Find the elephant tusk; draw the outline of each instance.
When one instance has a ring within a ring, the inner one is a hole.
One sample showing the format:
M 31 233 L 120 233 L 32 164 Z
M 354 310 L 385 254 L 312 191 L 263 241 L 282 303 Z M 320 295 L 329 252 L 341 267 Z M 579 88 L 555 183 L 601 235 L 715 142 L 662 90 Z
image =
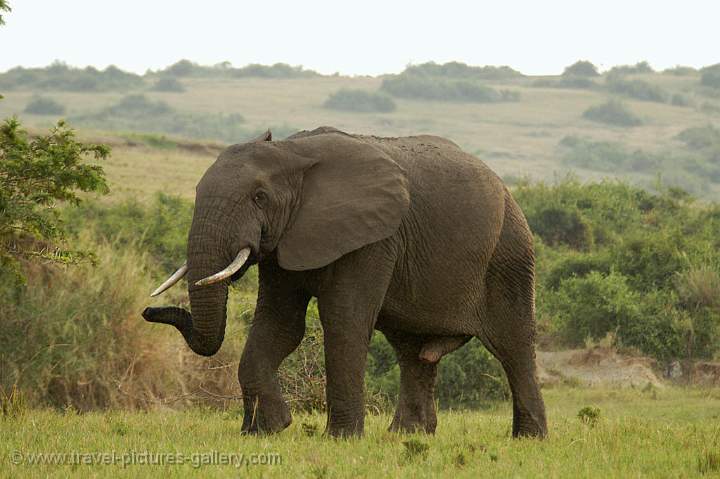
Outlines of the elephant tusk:
M 175 284 L 181 279 L 185 276 L 188 270 L 187 263 L 185 263 L 152 293 L 151 294 L 151 298 L 159 295 L 171 287 Z
M 231 276 L 241 269 L 249 257 L 251 251 L 249 247 L 246 247 L 241 250 L 233 261 L 223 270 L 213 275 L 200 280 L 195 283 L 196 286 L 205 286 L 217 283 Z

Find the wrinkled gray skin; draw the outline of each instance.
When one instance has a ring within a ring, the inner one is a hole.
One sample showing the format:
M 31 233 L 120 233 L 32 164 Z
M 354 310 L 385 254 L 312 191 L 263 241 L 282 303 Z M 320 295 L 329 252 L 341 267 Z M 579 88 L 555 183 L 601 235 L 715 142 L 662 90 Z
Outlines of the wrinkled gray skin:
M 328 433 L 335 436 L 362 435 L 364 423 L 363 380 L 370 336 L 376 328 L 383 333 L 396 351 L 401 369 L 400 397 L 390 430 L 434 432 L 436 424 L 433 393 L 439 359 L 476 336 L 499 359 L 507 374 L 513 397 L 513 436 L 544 436 L 547 432 L 544 406 L 535 373 L 534 260 L 532 237 L 523 214 L 503 183 L 487 166 L 446 139 L 430 136 L 387 138 L 350 135 L 326 126 L 310 132 L 301 132 L 281 141 L 271 141 L 270 135 L 250 143 L 231 146 L 220 155 L 198 184 L 194 216 L 188 240 L 188 282 L 192 315 L 181 308 L 147 308 L 142 315 L 149 321 L 176 325 L 194 352 L 208 356 L 218 351 L 224 338 L 228 281 L 200 288 L 193 283 L 224 268 L 244 246 L 253 249 L 249 263 L 231 279 L 237 280 L 250 264 L 259 263 L 259 290 L 256 310 L 239 367 L 239 380 L 243 391 L 245 415 L 242 430 L 249 433 L 277 432 L 291 424 L 290 412 L 282 397 L 276 374 L 280 362 L 298 346 L 304 336 L 306 307 L 311 296 L 317 297 L 323 331 L 327 375 Z

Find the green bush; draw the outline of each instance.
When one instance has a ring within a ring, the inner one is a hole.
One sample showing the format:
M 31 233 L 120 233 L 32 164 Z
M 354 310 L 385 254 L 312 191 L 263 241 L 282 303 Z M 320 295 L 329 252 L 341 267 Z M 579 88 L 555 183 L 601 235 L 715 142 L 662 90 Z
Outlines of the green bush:
M 543 281 L 544 285 L 551 289 L 555 290 L 559 287 L 563 280 L 575 277 L 580 278 L 584 277 L 593 272 L 598 272 L 604 275 L 610 274 L 612 263 L 608 254 L 604 252 L 588 252 L 583 254 L 564 255 L 549 269 L 548 273 L 544 275 Z
M 701 84 L 704 86 L 717 89 L 720 89 L 720 64 L 709 66 L 701 69 Z
M 158 193 L 150 204 L 146 205 L 134 200 L 129 200 L 109 206 L 98 202 L 86 202 L 73 208 L 68 208 L 63 211 L 63 220 L 72 234 L 79 235 L 84 231 L 91 232 L 95 241 L 102 243 L 112 243 L 121 249 L 132 248 L 150 254 L 154 264 L 160 265 L 164 273 L 174 272 L 178 266 L 186 261 L 187 236 L 192 219 L 193 203 L 180 197 Z
M 23 111 L 26 113 L 40 115 L 63 115 L 65 112 L 65 106 L 50 98 L 39 96 L 37 96 L 32 98 Z
M 536 237 L 537 265 L 537 303 L 539 327 L 545 344 L 579 347 L 586 338 L 597 340 L 612 332 L 619 345 L 633 348 L 664 361 L 681 358 L 712 358 L 720 349 L 720 277 L 720 210 L 717 205 L 703 206 L 696 204 L 688 193 L 672 188 L 663 188 L 656 194 L 623 183 L 607 181 L 583 185 L 572 178 L 554 185 L 519 183 L 513 193 L 521 206 Z M 568 248 L 567 243 L 547 240 L 548 232 L 564 223 L 552 215 L 543 216 L 542 212 L 547 209 L 563 211 L 565 216 L 574 216 L 591 230 L 592 238 L 582 250 Z
M 305 69 L 301 66 L 293 66 L 282 63 L 278 63 L 271 65 L 250 64 L 244 67 L 239 68 L 235 68 L 228 62 L 224 62 L 211 66 L 205 66 L 183 59 L 156 73 L 165 77 L 176 77 L 180 78 L 189 77 L 220 78 L 237 78 L 250 77 L 273 78 L 307 78 L 321 76 L 320 74 L 314 71 Z
M 408 74 L 402 74 L 392 77 L 385 78 L 382 83 L 381 89 L 396 97 L 403 98 L 444 101 L 467 102 L 476 102 L 483 103 L 487 102 L 518 101 L 520 96 L 519 92 L 504 90 L 499 91 L 471 80 L 457 80 Z
M 677 66 L 663 70 L 662 74 L 668 74 L 678 76 L 688 76 L 693 75 L 699 73 L 695 68 L 686 66 L 677 65 Z
M 186 59 L 183 59 L 167 67 L 166 69 L 161 71 L 162 73 L 176 77 L 186 77 L 191 75 L 201 68 L 204 68 Z
M 108 189 L 103 168 L 96 163 L 109 157 L 109 148 L 103 145 L 85 144 L 77 141 L 73 131 L 61 120 L 48 134 L 33 136 L 23 129 L 16 118 L 10 118 L 0 125 L 0 277 L 0 285 L 8 280 L 8 276 L 22 277 L 18 269 L 19 260 L 35 258 L 66 263 L 74 263 L 89 256 L 83 251 L 73 251 L 63 244 L 65 229 L 59 217 L 58 206 L 63 203 L 77 204 L 81 202 L 81 193 L 107 193 Z
M 641 230 L 628 234 L 615 247 L 611 253 L 613 263 L 618 271 L 628 278 L 634 289 L 644 292 L 660 289 L 666 289 L 673 286 L 673 280 L 676 274 L 691 266 L 684 247 L 682 233 L 669 229 L 649 235 Z
M 654 73 L 654 71 L 647 61 L 642 61 L 632 65 L 626 65 L 616 66 L 612 68 L 608 73 L 609 76 L 629 75 L 636 74 L 645 74 Z
M 692 105 L 690 98 L 686 95 L 679 93 L 675 93 L 671 96 L 670 103 L 674 106 L 687 107 Z
M 184 92 L 185 88 L 180 81 L 173 77 L 165 77 L 157 80 L 157 82 L 153 85 L 152 90 L 162 92 Z
M 567 165 L 586 168 L 601 171 L 655 171 L 664 161 L 663 156 L 649 154 L 640 150 L 628 151 L 622 144 L 614 142 L 597 141 L 575 136 L 567 136 L 562 139 L 559 144 L 563 149 L 562 162 Z
M 96 113 L 76 116 L 70 119 L 76 124 L 97 129 L 115 130 L 166 134 L 199 139 L 211 139 L 236 143 L 239 139 L 251 137 L 254 131 L 246 128 L 244 124 L 245 120 L 240 114 L 211 114 L 178 112 L 164 102 L 150 100 L 143 95 L 130 95 L 122 98 L 119 102 Z M 288 130 L 287 126 L 281 130 Z
M 443 77 L 458 79 L 504 80 L 519 78 L 523 77 L 523 74 L 507 66 L 484 66 L 480 67 L 476 66 L 470 66 L 464 63 L 458 62 L 450 62 L 443 64 L 437 64 L 433 62 L 430 62 L 418 65 L 409 65 L 400 75 L 413 75 Z
M 444 357 L 438 367 L 438 377 L 436 389 L 436 396 L 441 408 L 477 407 L 490 401 L 510 399 L 510 390 L 502 366 L 484 347 L 478 340 L 472 340 L 458 350 Z M 370 395 L 384 395 L 396 401 L 399 391 L 400 373 L 393 349 L 383 336 L 375 333 L 372 338 L 368 360 L 366 381 Z
M 711 123 L 703 127 L 693 127 L 684 130 L 677 135 L 677 139 L 681 141 L 689 148 L 695 150 L 716 149 L 720 150 L 720 129 L 715 128 Z
M 532 83 L 532 87 L 545 88 L 580 89 L 591 89 L 596 87 L 597 83 L 589 78 L 580 76 L 564 76 L 557 79 L 540 79 L 536 80 Z
M 245 77 L 276 78 L 308 78 L 320 76 L 320 74 L 312 70 L 307 70 L 300 66 L 293 66 L 282 63 L 277 63 L 273 65 L 268 66 L 257 64 L 251 64 L 238 69 L 232 69 L 228 72 L 231 76 L 240 78 Z
M 138 75 L 125 72 L 112 65 L 101 71 L 91 66 L 82 69 L 70 67 L 63 62 L 56 62 L 46 68 L 34 68 L 26 69 L 19 66 L 0 75 L 0 88 L 9 90 L 18 89 L 74 91 L 78 92 L 89 91 L 96 91 L 127 90 L 141 88 L 144 84 L 143 78 Z
M 479 340 L 473 339 L 458 350 L 444 357 L 438 367 L 438 380 L 436 390 L 436 397 L 442 408 L 475 407 L 490 401 L 505 400 L 510 399 L 510 390 L 506 376 L 501 365 L 484 347 Z
M 633 113 L 622 103 L 616 100 L 610 100 L 603 104 L 588 108 L 583 114 L 584 118 L 592 121 L 619 126 L 637 126 L 643 123 L 641 119 Z
M 369 92 L 364 90 L 350 89 L 341 89 L 335 93 L 331 94 L 325 102 L 323 106 L 329 109 L 357 112 L 393 112 L 396 108 L 396 104 L 392 99 L 385 95 L 378 93 Z
M 595 77 L 599 76 L 599 74 L 596 66 L 590 62 L 581 60 L 567 67 L 566 67 L 562 75 L 564 76 L 577 77 Z
M 640 295 L 630 288 L 625 277 L 620 274 L 612 272 L 606 276 L 594 270 L 582 277 L 571 277 L 562 281 L 556 291 L 548 295 L 545 301 L 545 307 L 553 312 L 556 331 L 566 345 L 576 347 L 584 345 L 586 339 L 600 340 L 610 332 L 615 332 L 620 339 L 620 331 L 627 325 L 642 321 L 640 305 Z
M 639 79 L 631 80 L 626 80 L 616 75 L 614 76 L 608 76 L 606 82 L 608 90 L 613 93 L 618 94 L 645 101 L 665 103 L 669 96 L 665 90 L 658 86 Z

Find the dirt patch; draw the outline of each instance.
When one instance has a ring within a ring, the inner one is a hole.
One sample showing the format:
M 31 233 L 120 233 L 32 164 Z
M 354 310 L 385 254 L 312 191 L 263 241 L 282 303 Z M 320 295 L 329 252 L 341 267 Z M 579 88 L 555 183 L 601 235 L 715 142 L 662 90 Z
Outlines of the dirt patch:
M 634 357 L 621 354 L 611 348 L 596 347 L 590 349 L 559 351 L 537 351 L 539 381 L 544 385 L 567 384 L 575 384 L 583 386 L 645 387 L 648 383 L 661 388 L 663 382 L 657 374 L 657 364 L 653 359 L 644 357 Z
M 699 362 L 694 365 L 692 379 L 692 383 L 707 386 L 720 386 L 720 363 L 712 362 Z

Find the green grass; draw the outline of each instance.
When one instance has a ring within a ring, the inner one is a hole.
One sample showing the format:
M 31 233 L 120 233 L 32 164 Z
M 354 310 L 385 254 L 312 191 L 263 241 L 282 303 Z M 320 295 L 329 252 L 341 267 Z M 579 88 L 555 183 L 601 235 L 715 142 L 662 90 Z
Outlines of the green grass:
M 324 414 L 296 415 L 290 428 L 276 436 L 250 437 L 240 435 L 241 419 L 240 410 L 217 411 L 213 409 L 141 413 L 118 411 L 84 414 L 31 410 L 18 417 L 0 420 L 2 476 L 66 477 L 69 473 L 80 477 L 113 476 L 122 471 L 134 477 L 183 477 L 201 470 L 203 477 L 247 476 L 256 477 L 434 477 L 441 475 L 472 477 L 702 477 L 702 470 L 711 476 L 718 473 L 717 453 L 720 447 L 720 390 L 677 389 L 619 390 L 562 388 L 545 390 L 550 434 L 545 441 L 510 438 L 511 407 L 506 402 L 486 411 L 440 413 L 437 435 L 399 435 L 387 432 L 390 416 L 367 416 L 365 437 L 355 440 L 332 440 L 321 435 L 325 421 Z M 196 468 L 191 464 L 158 466 L 122 465 L 12 465 L 14 450 L 28 456 L 33 453 L 114 452 L 121 456 L 132 452 L 181 453 L 187 457 L 201 453 L 280 454 L 281 465 L 206 465 Z M 578 417 L 578 412 L 588 405 L 599 409 L 600 415 L 594 425 Z

